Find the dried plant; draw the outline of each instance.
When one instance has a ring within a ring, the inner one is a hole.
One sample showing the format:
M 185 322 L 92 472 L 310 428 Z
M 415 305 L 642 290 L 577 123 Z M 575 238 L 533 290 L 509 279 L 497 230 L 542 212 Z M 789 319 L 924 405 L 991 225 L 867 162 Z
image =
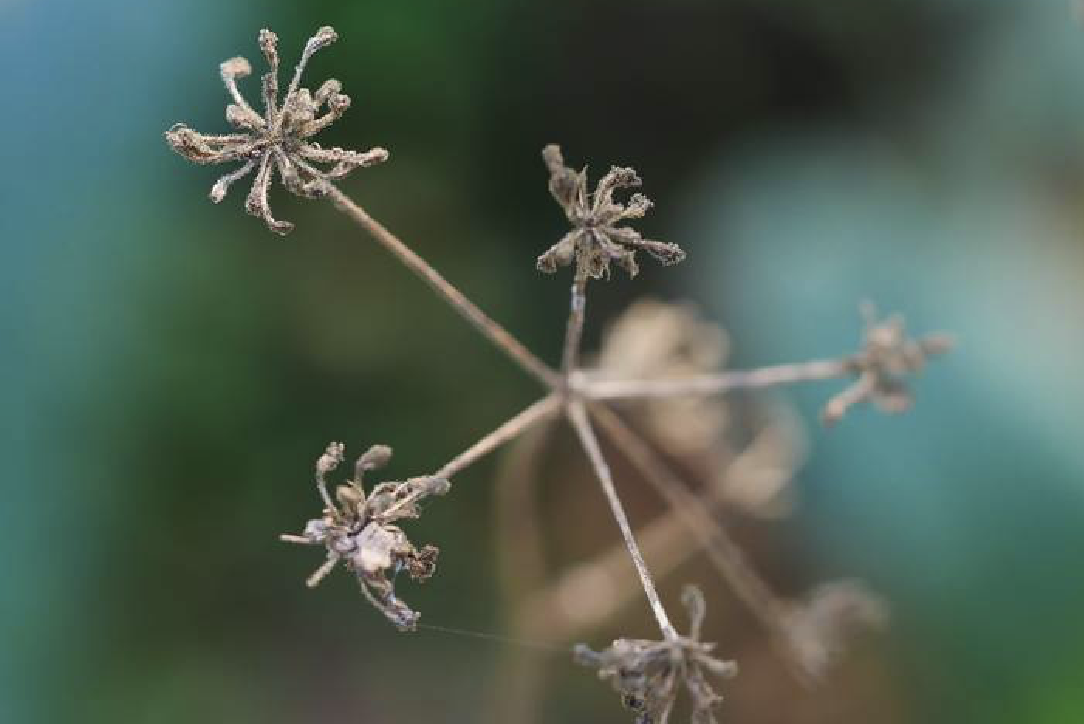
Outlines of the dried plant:
M 416 628 L 420 616 L 397 597 L 391 580 L 400 570 L 421 581 L 433 574 L 437 550 L 430 545 L 417 549 L 394 523 L 418 516 L 422 499 L 449 492 L 454 477 L 484 455 L 529 431 L 543 429 L 563 414 L 577 436 L 619 529 L 623 547 L 660 630 L 661 640 L 619 639 L 598 654 L 580 645 L 576 657 L 612 680 L 641 722 L 666 721 L 680 683 L 691 693 L 695 722 L 711 722 L 718 697 L 706 677 L 730 675 L 735 667 L 712 656 L 712 645 L 699 642 L 705 607 L 700 591 L 689 587 L 683 599 L 692 619 L 688 637 L 676 633 L 638 540 L 648 541 L 650 551 L 671 550 L 670 561 L 688 552 L 672 542 L 694 540 L 770 633 L 801 678 L 816 678 L 842 647 L 846 629 L 883 620 L 883 606 L 851 582 L 828 584 L 815 590 L 804 605 L 783 600 L 757 575 L 712 511 L 719 502 L 730 502 L 728 481 L 776 466 L 771 485 L 776 492 L 795 462 L 777 460 L 780 435 L 767 435 L 770 463 L 755 439 L 747 452 L 725 451 L 727 474 L 709 498 L 698 494 L 673 470 L 664 453 L 696 452 L 722 463 L 718 435 L 727 417 L 716 399 L 726 393 L 820 380 L 852 378 L 852 384 L 825 405 L 824 420 L 836 422 L 852 407 L 866 401 L 887 412 L 900 412 L 911 403 L 902 379 L 950 346 L 944 335 L 908 340 L 898 316 L 878 324 L 869 308 L 862 349 L 839 358 L 741 371 L 721 370 L 723 332 L 685 312 L 664 311 L 661 329 L 676 332 L 672 340 L 655 331 L 648 335 L 657 348 L 645 347 L 642 331 L 626 336 L 612 333 L 595 369 L 584 369 L 579 360 L 589 280 L 607 278 L 614 262 L 632 276 L 638 272 L 635 253 L 642 250 L 667 265 L 682 261 L 684 253 L 677 245 L 644 239 L 621 221 L 642 217 L 652 204 L 637 192 L 625 204 L 614 200 L 615 191 L 641 186 L 641 178 L 631 168 L 613 167 L 589 193 L 586 170 L 572 171 L 555 144 L 543 149 L 550 189 L 573 229 L 538 258 L 538 269 L 550 273 L 574 265 L 571 301 L 560 370 L 545 364 L 334 184 L 354 169 L 387 160 L 383 148 L 361 153 L 320 147 L 308 139 L 342 115 L 350 101 L 332 79 L 313 92 L 299 86 L 302 73 L 312 55 L 338 38 L 327 26 L 309 40 L 282 101 L 278 102 L 278 58 L 275 34 L 262 30 L 258 41 L 271 71 L 263 77 L 264 114 L 258 114 L 242 99 L 236 83 L 252 71 L 241 57 L 222 63 L 221 75 L 232 100 L 225 117 L 240 134 L 208 137 L 179 124 L 164 134 L 173 150 L 199 164 L 240 161 L 242 168 L 221 178 L 212 188 L 211 201 L 220 202 L 231 182 L 256 169 L 257 176 L 245 207 L 279 234 L 293 227 L 272 217 L 267 198 L 273 172 L 278 174 L 289 191 L 307 198 L 326 197 L 437 292 L 459 314 L 545 388 L 545 396 L 498 427 L 433 474 L 363 489 L 363 474 L 386 463 L 391 449 L 375 445 L 356 461 L 354 476 L 329 495 L 327 477 L 344 461 L 345 446 L 333 442 L 316 463 L 316 482 L 324 507 L 320 517 L 309 521 L 301 535 L 283 535 L 284 541 L 325 546 L 328 559 L 307 581 L 313 587 L 341 560 L 358 579 L 365 597 L 400 630 Z M 638 535 L 628 521 L 611 470 L 595 433 L 596 425 L 673 509 Z M 552 584 L 560 596 L 566 588 L 612 569 L 613 555 L 606 554 Z M 585 632 L 612 608 L 602 599 L 591 614 L 560 630 L 571 636 Z M 677 420 L 698 432 L 686 449 L 660 432 Z M 544 589 L 523 610 L 552 613 L 551 595 Z M 642 434 L 624 416 L 639 418 Z M 313 163 L 334 164 L 326 172 Z

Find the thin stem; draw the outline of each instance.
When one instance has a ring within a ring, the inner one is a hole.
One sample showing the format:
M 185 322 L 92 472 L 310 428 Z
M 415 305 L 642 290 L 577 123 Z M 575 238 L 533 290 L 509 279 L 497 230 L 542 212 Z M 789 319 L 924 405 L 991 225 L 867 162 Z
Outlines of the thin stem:
M 435 473 L 435 477 L 451 478 L 484 456 L 523 433 L 537 423 L 553 414 L 559 406 L 561 399 L 553 394 L 534 403 L 488 434 L 448 463 Z
M 676 638 L 677 634 L 658 595 L 654 582 L 644 560 L 622 505 L 616 491 L 609 467 L 602 454 L 596 437 L 589 421 L 582 402 L 574 401 L 567 406 L 568 417 L 579 438 L 590 461 L 609 504 L 613 515 L 619 527 L 627 549 L 640 578 L 642 586 L 664 637 L 668 639 Z
M 528 407 L 474 444 L 435 473 L 430 477 L 449 479 L 482 457 L 506 442 L 510 441 L 556 410 L 561 400 L 555 395 L 551 395 Z M 428 494 L 424 488 L 400 500 L 383 512 L 384 517 L 388 517 Z
M 774 594 L 763 579 L 752 569 L 743 552 L 726 531 L 705 509 L 700 499 L 679 479 L 638 434 L 628 427 L 618 415 L 603 404 L 591 405 L 591 412 L 612 441 L 670 505 L 698 540 L 712 563 L 739 597 L 767 629 L 791 661 L 792 647 L 785 626 L 786 604 Z
M 585 267 L 577 265 L 573 284 L 571 290 L 570 312 L 566 328 L 566 334 L 562 358 L 562 373 L 566 386 L 576 367 L 585 319 L 587 272 Z
M 528 350 L 524 345 L 488 316 L 456 288 L 446 280 L 431 266 L 333 184 L 328 184 L 328 194 L 336 206 L 415 273 L 450 304 L 452 308 L 526 371 L 548 387 L 557 388 L 562 384 L 558 374 Z
M 584 395 L 594 400 L 641 398 L 664 398 L 686 396 L 701 396 L 723 393 L 737 389 L 753 389 L 811 381 L 834 379 L 852 376 L 856 371 L 856 361 L 854 357 L 845 357 L 840 359 L 818 360 L 803 363 L 780 365 L 741 371 L 728 371 L 716 374 L 663 379 L 619 380 L 593 379 L 586 375 L 578 385 Z

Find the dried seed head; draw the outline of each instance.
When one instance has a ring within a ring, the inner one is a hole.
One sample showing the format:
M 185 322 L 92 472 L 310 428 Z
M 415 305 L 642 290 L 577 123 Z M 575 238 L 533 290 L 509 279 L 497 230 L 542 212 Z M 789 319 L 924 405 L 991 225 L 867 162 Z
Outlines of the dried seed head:
M 689 693 L 693 709 L 693 721 L 697 724 L 712 724 L 716 722 L 713 711 L 722 699 L 708 682 L 708 677 L 727 678 L 737 673 L 737 666 L 732 662 L 720 660 L 711 655 L 715 644 L 699 642 L 706 609 L 702 593 L 697 587 L 687 586 L 681 597 L 690 617 L 689 636 L 678 636 L 662 641 L 618 639 L 608 648 L 597 652 L 582 644 L 575 646 L 573 653 L 576 663 L 597 669 L 600 678 L 609 680 L 621 696 L 623 704 L 635 713 L 637 724 L 650 724 L 666 722 L 674 704 L 681 683 Z
M 933 334 L 917 340 L 906 337 L 903 317 L 897 314 L 879 322 L 874 306 L 868 301 L 859 306 L 866 325 L 862 349 L 847 361 L 856 375 L 856 380 L 826 404 L 821 415 L 824 423 L 830 425 L 839 421 L 853 405 L 868 401 L 884 412 L 895 413 L 906 411 L 912 405 L 912 397 L 905 380 L 908 374 L 922 372 L 930 356 L 946 353 L 953 345 L 953 340 L 945 334 Z
M 284 541 L 312 545 L 323 545 L 327 551 L 327 561 L 306 581 L 309 586 L 316 586 L 341 560 L 355 576 L 364 596 L 400 630 L 413 630 L 420 616 L 396 596 L 394 586 L 395 574 L 405 570 L 412 579 L 423 581 L 435 572 L 438 549 L 429 545 L 417 549 L 395 522 L 420 516 L 419 503 L 426 497 L 445 494 L 451 485 L 446 479 L 429 476 L 398 482 L 379 483 L 367 497 L 361 483 L 361 477 L 366 471 L 382 466 L 391 457 L 391 448 L 376 444 L 358 459 L 355 469 L 357 479 L 338 486 L 336 490 L 336 505 L 325 495 L 326 508 L 321 518 L 308 521 L 302 534 L 280 536 Z M 325 476 L 336 469 L 346 456 L 343 443 L 331 443 L 316 462 L 317 485 L 323 492 L 326 485 Z
M 316 470 L 320 473 L 328 473 L 334 471 L 337 467 L 344 459 L 345 447 L 344 443 L 335 442 L 331 442 L 325 451 L 316 462 Z
M 286 235 L 294 225 L 273 218 L 268 198 L 269 190 L 276 172 L 285 187 L 294 194 L 308 198 L 325 196 L 331 182 L 343 178 L 356 169 L 370 166 L 387 161 L 388 152 L 380 147 L 361 152 L 335 148 L 325 149 L 310 139 L 343 115 L 350 105 L 349 97 L 341 93 L 341 84 L 333 79 L 323 83 L 315 94 L 299 86 L 304 68 L 313 54 L 334 42 L 338 37 L 333 28 L 324 26 L 309 40 L 280 105 L 279 100 L 277 35 L 266 29 L 259 32 L 258 43 L 270 71 L 261 78 L 264 112 L 260 115 L 240 94 L 236 81 L 251 74 L 252 68 L 248 61 L 238 56 L 220 64 L 220 74 L 232 101 L 226 108 L 226 122 L 242 133 L 218 136 L 201 134 L 182 124 L 175 125 L 164 134 L 172 150 L 193 162 L 205 164 L 241 161 L 241 168 L 220 178 L 211 188 L 210 197 L 215 204 L 223 199 L 232 183 L 256 170 L 254 182 L 244 204 L 248 213 L 260 217 L 273 232 Z M 331 164 L 331 169 L 322 169 L 317 164 Z
M 537 259 L 537 269 L 552 274 L 561 266 L 567 266 L 574 261 L 579 269 L 594 278 L 608 277 L 611 261 L 623 268 L 631 277 L 639 273 L 634 253 L 641 249 L 667 266 L 684 260 L 685 254 L 677 245 L 644 239 L 633 228 L 616 226 L 623 220 L 642 218 L 652 204 L 643 194 L 635 193 L 625 205 L 615 201 L 613 195 L 616 190 L 641 186 L 642 182 L 636 171 L 630 168 L 614 167 L 599 181 L 593 194 L 588 192 L 586 168 L 577 173 L 566 166 L 559 147 L 551 144 L 543 148 L 543 159 L 550 173 L 549 189 L 554 198 L 563 209 L 573 229 Z

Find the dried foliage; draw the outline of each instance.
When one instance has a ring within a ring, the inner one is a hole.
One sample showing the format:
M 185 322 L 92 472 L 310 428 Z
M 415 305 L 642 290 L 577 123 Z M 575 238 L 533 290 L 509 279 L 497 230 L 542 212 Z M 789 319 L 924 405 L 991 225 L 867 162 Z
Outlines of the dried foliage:
M 341 561 L 355 575 L 367 600 L 401 631 L 414 630 L 420 616 L 397 596 L 393 583 L 398 572 L 423 581 L 435 573 L 436 547 L 415 547 L 395 523 L 418 517 L 422 500 L 449 492 L 452 478 L 496 448 L 563 415 L 573 428 L 619 528 L 623 549 L 655 617 L 662 638 L 658 641 L 621 638 L 600 653 L 578 645 L 575 657 L 612 681 L 640 722 L 666 722 L 681 686 L 691 695 L 694 723 L 709 724 L 719 698 L 708 679 L 733 675 L 736 666 L 713 657 L 713 645 L 699 641 L 705 613 L 704 599 L 697 588 L 687 587 L 683 600 L 691 618 L 688 636 L 677 634 L 640 547 L 640 532 L 654 549 L 698 544 L 738 596 L 752 610 L 800 675 L 819 675 L 844 647 L 844 635 L 856 626 L 881 623 L 885 607 L 852 581 L 819 586 L 802 605 L 781 600 L 755 571 L 711 511 L 717 503 L 730 501 L 727 480 L 766 474 L 771 492 L 745 495 L 747 501 L 772 501 L 800 458 L 778 434 L 743 451 L 729 450 L 723 437 L 730 419 L 718 396 L 734 390 L 750 390 L 821 380 L 854 378 L 852 384 L 828 403 L 823 419 L 835 422 L 853 405 L 868 400 L 884 411 L 899 412 L 912 402 L 903 377 L 924 367 L 929 356 L 949 349 L 944 335 L 908 340 L 899 316 L 877 323 L 870 307 L 861 352 L 833 359 L 746 370 L 719 370 L 726 352 L 725 335 L 687 309 L 641 303 L 608 335 L 596 369 L 587 370 L 578 364 L 589 280 L 609 278 L 611 262 L 635 277 L 639 250 L 669 266 L 686 256 L 677 245 L 645 239 L 621 222 L 641 218 L 652 204 L 638 192 L 623 203 L 614 199 L 617 191 L 641 186 L 633 169 L 614 166 L 589 193 L 586 167 L 577 173 L 567 166 L 556 144 L 543 149 L 550 189 L 573 229 L 537 259 L 537 268 L 548 273 L 575 266 L 561 369 L 549 367 L 334 184 L 355 169 L 387 160 L 387 152 L 379 148 L 363 153 L 321 147 L 309 139 L 342 115 L 350 104 L 337 81 L 328 80 L 314 92 L 300 86 L 302 72 L 313 53 L 337 40 L 335 30 L 324 26 L 310 40 L 279 104 L 277 36 L 263 29 L 258 40 L 270 70 L 262 79 L 264 114 L 257 113 L 240 94 L 236 81 L 252 73 L 248 62 L 238 57 L 221 64 L 221 77 L 233 101 L 226 109 L 227 120 L 240 134 L 205 136 L 179 123 L 165 133 L 168 144 L 183 157 L 200 164 L 240 162 L 241 168 L 221 178 L 211 190 L 212 202 L 220 202 L 232 182 L 257 171 L 245 208 L 281 235 L 294 227 L 272 217 L 267 196 L 275 172 L 291 192 L 306 197 L 326 197 L 430 286 L 449 306 L 544 387 L 547 395 L 501 425 L 431 475 L 364 488 L 364 475 L 389 461 L 391 448 L 374 446 L 356 460 L 353 477 L 328 493 L 328 477 L 344 460 L 345 446 L 332 442 L 315 465 L 315 481 L 324 506 L 320 516 L 309 521 L 300 535 L 282 535 L 284 541 L 325 547 L 327 560 L 307 581 L 314 587 Z M 597 424 L 672 510 L 643 531 L 632 530 L 616 482 L 594 432 Z M 671 469 L 668 458 L 691 455 L 720 470 L 721 482 L 702 496 Z M 613 555 L 583 564 L 579 581 L 603 580 L 592 575 L 612 569 Z M 598 594 L 572 585 L 581 600 Z M 628 426 L 619 411 L 637 418 L 637 428 Z M 625 596 L 611 587 L 611 597 Z

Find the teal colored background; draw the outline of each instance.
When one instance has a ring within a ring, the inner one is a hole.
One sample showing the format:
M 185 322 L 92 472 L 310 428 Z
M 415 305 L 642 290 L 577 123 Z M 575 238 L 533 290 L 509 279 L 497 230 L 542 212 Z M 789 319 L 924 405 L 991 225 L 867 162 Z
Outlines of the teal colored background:
M 243 183 L 218 207 L 205 200 L 216 174 L 171 155 L 160 134 L 177 120 L 209 132 L 225 129 L 218 62 L 240 53 L 257 64 L 256 31 L 274 28 L 287 66 L 318 25 L 334 24 L 342 39 L 312 62 L 309 79 L 341 78 L 354 106 L 321 142 L 392 150 L 390 164 L 358 173 L 342 187 L 542 355 L 556 358 L 564 326 L 567 279 L 542 278 L 532 260 L 562 233 L 538 150 L 558 140 L 572 163 L 635 165 L 658 207 L 640 226 L 646 234 L 683 245 L 690 262 L 594 288 L 587 339 L 638 295 L 694 299 L 731 333 L 737 367 L 835 355 L 857 344 L 859 299 L 906 314 L 911 330 L 951 329 L 961 344 L 916 382 L 916 409 L 896 418 L 861 409 L 830 432 L 815 426 L 816 409 L 838 388 L 820 384 L 784 392 L 808 422 L 812 454 L 796 483 L 802 502 L 794 519 L 775 525 L 780 586 L 850 574 L 864 578 L 893 601 L 894 626 L 874 644 L 889 684 L 868 695 L 859 675 L 810 694 L 781 679 L 778 690 L 750 691 L 736 678 L 727 722 L 856 721 L 848 703 L 873 696 L 883 721 L 1066 724 L 1084 721 L 1084 374 L 1084 29 L 1067 0 L 782 0 L 354 2 L 164 2 L 0 0 L 0 65 L 5 71 L 0 130 L 0 309 L 4 480 L 0 502 L 0 722 L 485 721 L 499 648 L 431 633 L 397 636 L 365 606 L 342 573 L 312 592 L 299 585 L 320 557 L 275 541 L 316 511 L 310 464 L 329 439 L 393 445 L 392 477 L 432 470 L 534 398 L 536 388 L 328 204 L 272 194 L 275 214 L 299 227 L 283 240 L 243 213 Z M 492 460 L 460 478 L 455 494 L 428 509 L 414 539 L 442 545 L 441 570 L 432 582 L 405 594 L 432 622 L 499 632 L 491 508 Z M 554 660 L 545 721 L 625 721 L 612 694 L 563 660 Z M 553 493 L 547 505 L 557 512 L 597 493 L 585 476 L 582 491 Z M 649 632 L 646 608 L 625 620 Z M 711 623 L 725 644 L 729 621 Z M 559 536 L 560 514 L 545 522 Z

